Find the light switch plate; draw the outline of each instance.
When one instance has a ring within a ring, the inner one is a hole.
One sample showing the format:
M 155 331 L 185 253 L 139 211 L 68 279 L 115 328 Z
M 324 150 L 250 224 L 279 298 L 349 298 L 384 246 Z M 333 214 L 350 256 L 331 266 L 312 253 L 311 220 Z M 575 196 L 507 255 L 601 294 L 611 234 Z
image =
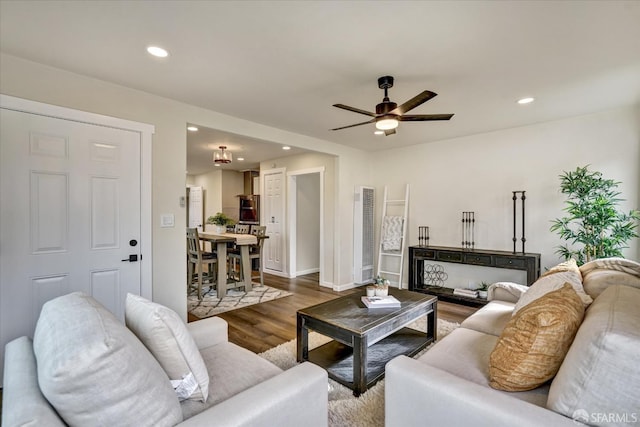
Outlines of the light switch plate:
M 174 227 L 174 214 L 161 214 L 161 225 L 159 225 L 163 228 Z

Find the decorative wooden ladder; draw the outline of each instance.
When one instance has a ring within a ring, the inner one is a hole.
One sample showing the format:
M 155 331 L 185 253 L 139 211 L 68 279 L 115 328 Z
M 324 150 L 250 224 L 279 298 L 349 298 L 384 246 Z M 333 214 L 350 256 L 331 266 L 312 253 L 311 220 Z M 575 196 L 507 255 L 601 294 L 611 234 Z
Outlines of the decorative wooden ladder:
M 387 185 L 384 189 L 383 209 L 382 213 L 379 252 L 377 267 L 377 275 L 383 276 L 400 289 L 402 288 L 402 277 L 404 261 L 404 255 L 406 247 L 406 235 L 409 197 L 409 186 L 407 183 L 405 189 L 405 194 L 403 199 L 389 199 Z M 397 229 L 401 227 L 401 232 Z

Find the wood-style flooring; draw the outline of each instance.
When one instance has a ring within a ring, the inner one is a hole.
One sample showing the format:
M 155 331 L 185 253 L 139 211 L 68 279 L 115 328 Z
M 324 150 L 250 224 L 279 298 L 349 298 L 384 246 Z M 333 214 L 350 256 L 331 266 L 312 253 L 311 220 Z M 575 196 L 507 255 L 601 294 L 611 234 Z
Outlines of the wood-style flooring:
M 362 292 L 361 288 L 338 292 L 319 286 L 318 274 L 311 274 L 291 279 L 265 274 L 265 284 L 272 287 L 293 292 L 291 296 L 230 311 L 217 315 L 227 321 L 229 325 L 229 341 L 257 353 L 259 353 L 296 338 L 296 314 L 297 310 L 355 292 Z M 438 301 L 438 318 L 454 322 L 460 322 L 477 310 L 476 308 Z M 190 315 L 189 321 L 199 320 Z

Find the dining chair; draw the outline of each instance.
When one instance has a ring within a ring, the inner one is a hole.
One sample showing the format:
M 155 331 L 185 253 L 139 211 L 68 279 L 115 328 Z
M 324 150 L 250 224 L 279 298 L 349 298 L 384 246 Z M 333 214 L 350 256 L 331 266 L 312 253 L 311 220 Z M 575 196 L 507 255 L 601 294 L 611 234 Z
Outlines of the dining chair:
M 188 281 L 187 291 L 190 292 L 191 288 L 197 285 L 198 299 L 202 300 L 203 297 L 202 290 L 203 283 L 207 282 L 212 289 L 217 275 L 217 258 L 215 254 L 210 252 L 204 252 L 201 247 L 201 243 L 196 228 L 187 228 Z M 207 271 L 203 272 L 203 265 L 207 265 Z
M 262 250 L 266 234 L 266 226 L 254 226 L 251 227 L 251 234 L 257 236 L 257 243 L 254 245 L 250 245 L 249 256 L 252 267 L 252 275 L 253 273 L 253 264 L 254 260 L 258 259 L 258 266 L 260 285 L 264 284 L 263 266 L 262 255 Z M 241 255 L 239 250 L 237 251 L 231 251 L 228 256 L 235 261 L 233 265 L 241 265 Z M 240 268 L 239 274 L 241 282 L 245 280 L 242 276 L 242 268 Z M 250 280 L 254 279 L 253 274 Z
M 251 225 L 249 224 L 236 224 L 235 226 L 234 233 L 239 234 L 249 234 Z

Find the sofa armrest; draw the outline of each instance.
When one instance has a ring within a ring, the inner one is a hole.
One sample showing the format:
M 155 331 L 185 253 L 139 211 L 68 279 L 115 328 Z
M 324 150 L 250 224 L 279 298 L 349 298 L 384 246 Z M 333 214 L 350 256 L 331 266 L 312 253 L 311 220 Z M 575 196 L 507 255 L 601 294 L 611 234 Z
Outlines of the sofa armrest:
M 489 286 L 488 291 L 488 295 L 487 299 L 490 301 L 493 300 L 497 300 L 514 303 L 517 303 L 520 298 L 522 294 L 528 290 L 527 286 L 515 283 L 509 282 L 498 282 Z
M 328 423 L 328 380 L 326 371 L 311 363 L 305 362 L 236 395 L 186 420 L 179 425 L 185 427 L 209 426 L 214 425 L 241 427 L 275 427 L 326 427 Z
M 66 426 L 57 413 L 42 394 L 38 384 L 37 367 L 31 338 L 24 336 L 5 344 L 4 374 L 2 398 L 2 420 L 0 424 L 4 426 L 24 426 L 29 425 Z
M 228 342 L 228 324 L 224 319 L 217 317 L 210 317 L 198 321 L 187 323 L 187 328 L 194 339 L 199 350 L 205 348 L 224 342 Z
M 472 425 L 476 427 L 538 427 L 543 425 L 556 427 L 581 425 L 580 423 L 549 410 L 518 399 L 507 394 L 469 381 L 405 356 L 399 356 L 386 365 L 385 386 L 385 426 L 415 426 L 428 424 L 436 426 L 465 427 Z

